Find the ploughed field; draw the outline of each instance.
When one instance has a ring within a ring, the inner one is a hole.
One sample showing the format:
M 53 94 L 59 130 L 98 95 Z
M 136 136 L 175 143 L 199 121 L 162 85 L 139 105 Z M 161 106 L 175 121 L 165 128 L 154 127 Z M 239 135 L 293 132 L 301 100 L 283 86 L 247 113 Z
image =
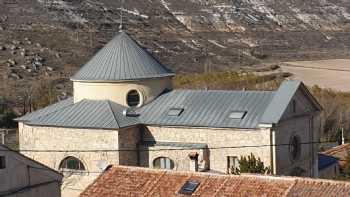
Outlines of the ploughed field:
M 335 90 L 341 91 L 345 91 L 350 92 L 350 59 L 332 59 L 328 60 L 306 61 L 285 62 L 280 65 L 283 71 L 288 72 L 293 74 L 291 78 L 304 81 L 308 85 L 312 86 L 313 85 L 317 85 L 324 88 L 331 88 Z

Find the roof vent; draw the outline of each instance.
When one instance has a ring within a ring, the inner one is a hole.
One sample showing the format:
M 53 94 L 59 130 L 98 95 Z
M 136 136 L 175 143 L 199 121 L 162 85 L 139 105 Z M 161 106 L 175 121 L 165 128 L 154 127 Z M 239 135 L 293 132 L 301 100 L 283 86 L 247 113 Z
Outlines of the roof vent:
M 180 116 L 181 114 L 184 110 L 183 108 L 170 108 L 168 112 L 168 116 Z
M 243 119 L 245 116 L 247 112 L 245 111 L 233 111 L 229 114 L 229 118 L 232 119 Z
M 136 117 L 140 115 L 132 109 L 130 108 L 126 108 L 128 109 L 124 109 L 122 112 L 123 116 L 130 117 Z
M 182 187 L 179 192 L 180 194 L 191 195 L 193 194 L 199 185 L 200 183 L 197 181 L 186 181 L 186 182 Z

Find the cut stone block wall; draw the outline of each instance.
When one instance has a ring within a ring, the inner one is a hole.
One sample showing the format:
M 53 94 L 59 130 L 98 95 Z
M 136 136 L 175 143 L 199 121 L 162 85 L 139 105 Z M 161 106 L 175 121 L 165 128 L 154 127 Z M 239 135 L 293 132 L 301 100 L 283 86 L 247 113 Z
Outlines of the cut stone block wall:
M 209 148 L 208 153 L 209 159 L 208 164 L 211 170 L 223 173 L 226 173 L 227 169 L 227 156 L 237 156 L 237 157 L 249 155 L 252 153 L 256 156 L 261 158 L 266 167 L 271 165 L 271 159 L 270 148 L 269 146 L 259 147 L 259 145 L 270 145 L 270 130 L 268 129 L 222 129 L 196 128 L 168 127 L 148 126 L 143 136 L 144 140 L 164 142 L 205 143 Z M 155 153 L 151 152 L 142 154 L 147 154 L 149 155 L 141 157 L 147 159 L 140 162 L 144 165 L 148 162 L 151 167 L 154 159 L 160 156 L 165 156 L 167 155 L 176 162 L 177 170 L 188 170 L 187 161 L 189 163 L 188 152 L 181 153 L 175 153 L 179 151 L 170 151 L 159 153 Z M 228 148 L 231 147 L 238 147 L 240 146 L 256 146 L 258 147 Z M 183 161 L 187 162 L 185 164 L 179 164 Z M 215 148 L 222 147 L 224 148 L 215 149 Z

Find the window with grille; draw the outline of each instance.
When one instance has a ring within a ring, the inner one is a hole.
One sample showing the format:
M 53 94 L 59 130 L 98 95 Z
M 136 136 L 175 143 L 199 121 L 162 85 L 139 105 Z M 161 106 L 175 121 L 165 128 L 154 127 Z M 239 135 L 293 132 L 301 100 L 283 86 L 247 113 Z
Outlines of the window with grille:
M 227 173 L 232 174 L 236 174 L 237 170 L 239 170 L 239 162 L 238 157 L 234 156 L 227 156 Z
M 174 163 L 170 158 L 164 157 L 159 157 L 155 159 L 153 163 L 154 168 L 161 169 L 173 169 L 174 167 Z
M 85 169 L 85 167 L 82 162 L 78 159 L 74 157 L 70 156 L 70 157 L 65 158 L 61 163 L 59 167 L 60 170 L 63 171 L 84 171 Z
M 140 103 L 140 96 L 139 92 L 135 90 L 131 90 L 127 95 L 127 102 L 128 106 L 133 107 L 135 107 L 139 105 Z

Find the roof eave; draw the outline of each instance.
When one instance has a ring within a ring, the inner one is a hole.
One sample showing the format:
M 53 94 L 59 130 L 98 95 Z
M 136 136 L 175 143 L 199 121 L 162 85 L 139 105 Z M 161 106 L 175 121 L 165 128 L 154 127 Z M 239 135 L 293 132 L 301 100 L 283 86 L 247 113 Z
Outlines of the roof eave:
M 25 124 L 30 126 L 45 127 L 63 128 L 67 128 L 80 129 L 90 129 L 94 130 L 98 129 L 103 130 L 117 130 L 131 128 L 139 125 L 139 123 L 133 125 L 123 126 L 116 128 L 99 127 L 94 127 L 78 126 L 69 126 L 65 125 L 63 126 L 57 125 L 43 124 L 39 124 L 28 122 L 25 123 Z
M 325 109 L 323 107 L 311 93 L 307 87 L 306 87 L 304 83 L 301 83 L 302 90 L 306 93 L 308 97 L 317 110 L 315 110 L 321 112 Z
M 256 130 L 260 128 L 258 127 L 245 127 L 223 126 L 207 125 L 197 125 L 179 124 L 171 124 L 153 123 L 140 123 L 146 126 L 164 127 L 179 128 L 192 128 L 199 129 L 203 128 L 208 129 L 215 129 L 226 130 L 230 129 L 247 130 Z

